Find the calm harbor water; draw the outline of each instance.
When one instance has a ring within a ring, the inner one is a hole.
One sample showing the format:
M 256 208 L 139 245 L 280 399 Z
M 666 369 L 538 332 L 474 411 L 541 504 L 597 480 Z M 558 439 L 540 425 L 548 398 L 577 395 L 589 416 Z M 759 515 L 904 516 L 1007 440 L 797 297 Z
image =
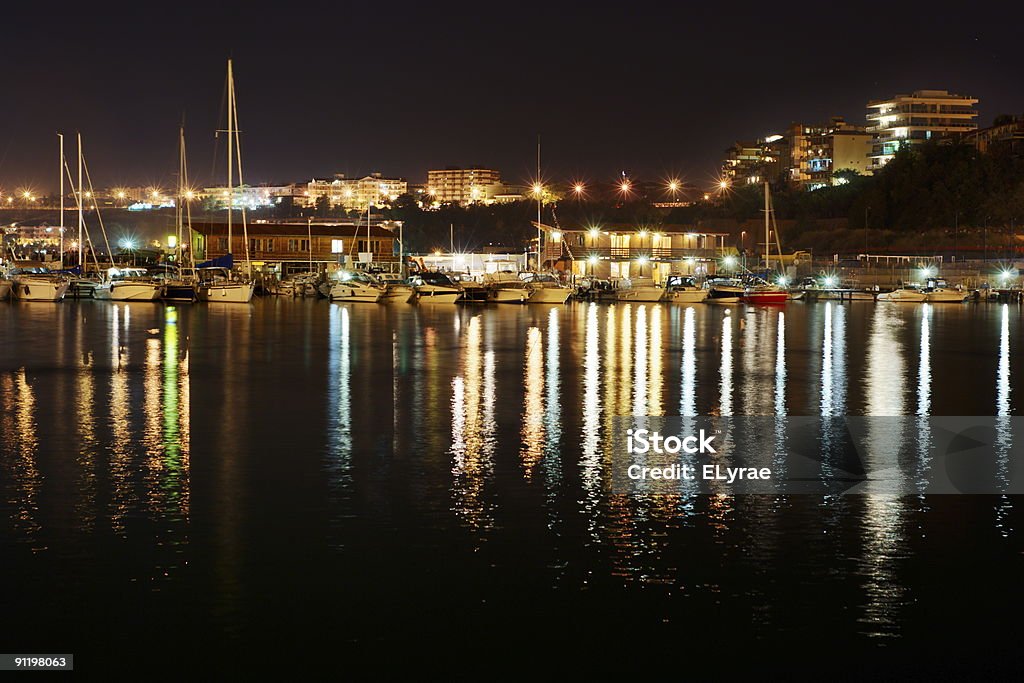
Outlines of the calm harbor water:
M 201 652 L 223 670 L 318 663 L 339 668 L 393 645 L 457 676 L 474 676 L 469 661 L 510 658 L 527 665 L 537 651 L 557 652 L 566 671 L 646 666 L 638 652 L 653 647 L 683 673 L 702 652 L 724 654 L 749 643 L 768 655 L 760 664 L 770 670 L 814 656 L 853 674 L 913 650 L 920 666 L 945 672 L 978 654 L 962 638 L 983 639 L 992 666 L 1020 659 L 1021 635 L 1008 618 L 1024 607 L 1021 500 L 1003 496 L 774 496 L 624 497 L 609 490 L 602 438 L 613 415 L 1021 415 L 1021 309 L 1002 305 L 791 304 L 783 308 L 575 304 L 562 307 L 371 306 L 268 298 L 247 306 L 171 306 L 84 301 L 0 305 L 0 527 L 5 651 L 75 652 L 78 668 L 159 662 L 168 671 Z

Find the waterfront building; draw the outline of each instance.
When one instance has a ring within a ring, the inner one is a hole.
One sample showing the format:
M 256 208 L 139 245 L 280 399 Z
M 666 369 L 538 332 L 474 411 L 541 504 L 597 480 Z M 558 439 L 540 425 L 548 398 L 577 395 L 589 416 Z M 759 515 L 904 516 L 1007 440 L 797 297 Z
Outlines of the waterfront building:
M 333 179 L 321 180 L 313 179 L 307 184 L 304 198 L 307 205 L 313 206 L 320 197 L 326 196 L 333 207 L 339 207 L 349 210 L 365 211 L 368 206 L 379 207 L 391 202 L 409 191 L 406 179 L 394 177 L 386 177 L 376 172 L 359 178 L 348 178 L 343 174 L 336 174 Z
M 613 224 L 599 225 L 581 225 L 569 228 L 540 224 L 544 237 L 544 245 L 541 255 L 542 267 L 563 269 L 578 277 L 594 277 L 600 279 L 635 277 L 650 277 L 660 284 L 671 274 L 688 275 L 707 275 L 716 273 L 718 261 L 725 255 L 727 234 L 697 231 L 691 226 L 665 224 L 653 226 Z
M 352 222 L 336 223 L 319 222 L 283 223 L 260 222 L 248 225 L 249 255 L 255 269 L 275 272 L 283 276 L 293 272 L 309 271 L 310 262 L 316 270 L 328 270 L 343 266 L 354 267 L 357 263 L 390 265 L 398 262 L 397 239 L 393 230 L 374 223 L 369 227 Z M 193 223 L 193 247 L 198 261 L 220 258 L 229 252 L 226 223 Z M 241 225 L 235 224 L 232 231 L 231 252 L 237 264 L 246 257 L 246 245 Z
M 463 204 L 482 203 L 492 203 L 506 194 L 504 185 L 502 185 L 500 171 L 475 167 L 466 169 L 451 167 L 441 170 L 429 170 L 428 175 L 426 193 L 431 201 L 438 204 L 453 203 Z
M 783 170 L 786 181 L 805 190 L 813 190 L 843 182 L 834 173 L 841 171 L 851 171 L 862 175 L 870 173 L 870 155 L 872 151 L 873 137 L 865 128 L 849 124 L 841 117 L 833 117 L 828 124 L 816 125 L 793 123 L 787 130 L 782 141 L 783 155 Z
M 958 135 L 977 129 L 977 98 L 949 93 L 945 90 L 920 90 L 886 99 L 870 101 L 867 106 L 868 132 L 873 135 L 870 170 L 878 170 L 891 160 L 901 145 L 914 145 L 929 140 Z

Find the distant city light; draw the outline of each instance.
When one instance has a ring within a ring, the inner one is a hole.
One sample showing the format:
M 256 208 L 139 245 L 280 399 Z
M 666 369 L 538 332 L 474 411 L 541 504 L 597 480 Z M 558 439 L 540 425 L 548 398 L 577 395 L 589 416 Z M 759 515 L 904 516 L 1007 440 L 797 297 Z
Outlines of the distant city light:
M 668 184 L 668 188 L 671 193 L 675 193 L 679 190 L 680 186 L 680 182 L 676 180 L 671 180 Z
M 574 184 L 573 190 L 577 197 L 582 196 L 583 192 L 584 194 L 585 186 L 581 183 L 578 182 Z
M 728 188 L 729 186 L 729 181 L 726 179 L 721 179 L 718 184 L 720 189 L 724 190 Z
M 630 193 L 631 186 L 630 182 L 625 180 L 621 182 L 619 187 L 621 192 L 624 194 Z
M 119 240 L 119 246 L 121 249 L 131 251 L 136 249 L 137 245 L 136 241 L 130 237 L 124 237 Z

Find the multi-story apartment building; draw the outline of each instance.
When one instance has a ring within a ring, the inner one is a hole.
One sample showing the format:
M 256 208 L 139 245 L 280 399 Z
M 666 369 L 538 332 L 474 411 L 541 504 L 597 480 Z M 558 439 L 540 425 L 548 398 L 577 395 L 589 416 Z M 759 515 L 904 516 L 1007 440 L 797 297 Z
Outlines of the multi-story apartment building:
M 457 203 L 461 204 L 480 203 L 492 203 L 500 195 L 504 193 L 500 172 L 492 169 L 474 168 L 449 168 L 441 170 L 429 170 L 426 192 L 430 200 L 437 203 Z
M 973 146 L 980 152 L 985 153 L 995 146 L 1004 146 L 1014 153 L 1018 153 L 1024 149 L 1024 117 L 1006 115 L 997 117 L 992 126 L 968 132 L 961 137 L 962 142 Z
M 836 184 L 841 180 L 834 175 L 839 171 L 853 171 L 859 174 L 869 174 L 873 136 L 864 128 L 849 124 L 841 117 L 833 117 L 827 125 L 791 124 L 783 139 L 783 171 L 788 182 L 808 190 L 813 190 Z
M 919 144 L 924 141 L 963 133 L 977 128 L 976 118 L 978 113 L 974 107 L 979 101 L 975 98 L 954 94 L 944 90 L 917 90 L 908 95 L 904 94 L 887 99 L 870 101 L 867 106 L 868 131 L 873 135 L 873 146 L 870 157 L 872 170 L 879 169 L 891 160 L 902 144 Z
M 722 180 L 732 185 L 749 184 L 757 184 L 776 180 L 780 172 L 780 159 L 783 149 L 780 143 L 784 137 L 780 135 L 771 135 L 753 142 L 736 142 L 726 150 L 720 175 Z
M 346 178 L 344 174 L 339 174 L 329 180 L 311 180 L 307 185 L 306 200 L 311 206 L 321 197 L 326 196 L 332 206 L 341 207 L 347 209 L 364 210 L 369 206 L 380 206 L 408 192 L 408 184 L 405 179 L 384 177 L 381 173 L 374 173 L 360 178 Z

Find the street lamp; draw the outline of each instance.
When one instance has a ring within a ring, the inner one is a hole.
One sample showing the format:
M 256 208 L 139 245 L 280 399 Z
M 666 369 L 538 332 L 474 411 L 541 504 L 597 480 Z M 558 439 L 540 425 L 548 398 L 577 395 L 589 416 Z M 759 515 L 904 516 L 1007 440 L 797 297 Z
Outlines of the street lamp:
M 581 182 L 576 182 L 573 187 L 573 191 L 577 200 L 582 199 L 585 191 L 585 185 Z

